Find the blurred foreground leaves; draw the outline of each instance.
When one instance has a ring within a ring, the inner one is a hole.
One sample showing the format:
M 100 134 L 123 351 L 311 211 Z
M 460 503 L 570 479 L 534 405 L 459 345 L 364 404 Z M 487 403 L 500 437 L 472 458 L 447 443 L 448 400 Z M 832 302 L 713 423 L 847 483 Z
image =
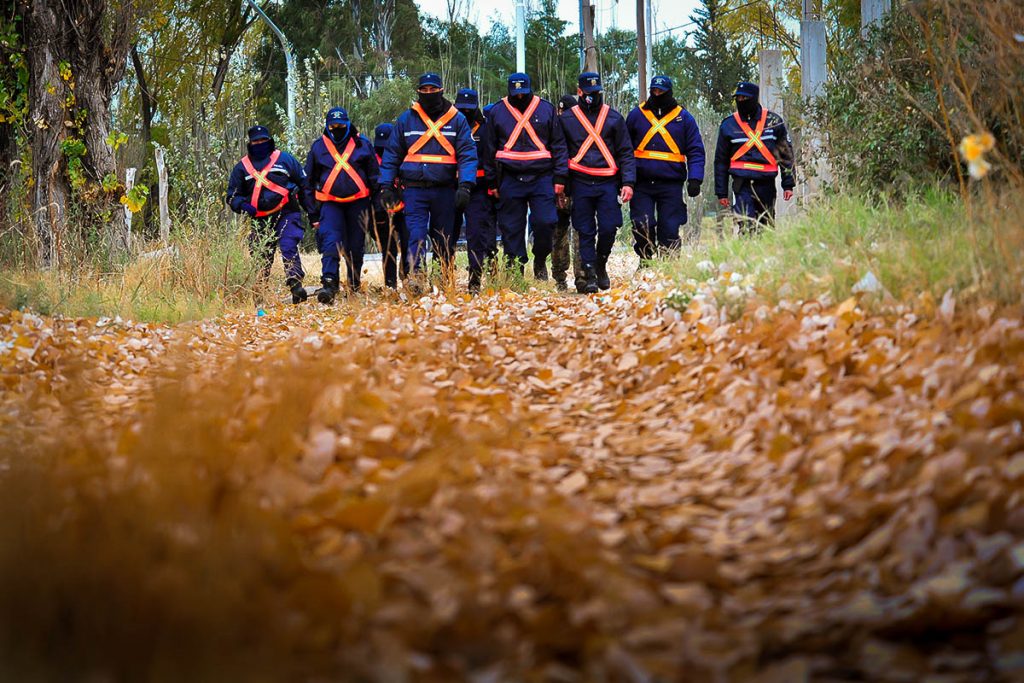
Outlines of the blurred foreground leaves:
M 142 680 L 597 681 L 989 681 L 1024 677 L 1024 334 L 1019 311 L 902 310 L 867 316 L 857 302 L 762 305 L 750 301 L 737 319 L 699 296 L 680 311 L 667 307 L 659 285 L 647 283 L 597 299 L 501 293 L 461 303 L 425 298 L 412 305 L 382 304 L 359 311 L 289 308 L 170 328 L 113 321 L 43 319 L 11 310 L 0 315 L 0 662 L 19 678 Z

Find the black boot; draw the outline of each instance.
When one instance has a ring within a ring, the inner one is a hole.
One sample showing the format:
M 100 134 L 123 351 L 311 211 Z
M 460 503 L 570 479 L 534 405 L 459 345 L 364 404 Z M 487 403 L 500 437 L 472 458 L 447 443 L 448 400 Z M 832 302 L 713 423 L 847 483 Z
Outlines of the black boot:
M 601 291 L 610 289 L 610 279 L 607 272 L 607 263 L 608 255 L 603 256 L 599 256 L 598 261 L 595 267 L 597 285 Z
M 317 301 L 323 304 L 332 304 L 339 290 L 339 282 L 338 278 L 331 276 L 323 276 L 321 279 L 323 286 L 316 291 Z
M 548 272 L 546 266 L 546 259 L 540 259 L 535 256 L 534 261 L 534 276 L 537 281 L 547 281 L 548 277 Z
M 285 282 L 289 287 L 292 297 L 292 304 L 299 304 L 307 301 L 308 295 L 305 288 L 300 280 L 296 278 L 290 278 Z
M 597 275 L 594 266 L 589 264 L 583 264 L 583 270 L 585 282 L 583 293 L 591 294 L 599 292 Z
M 468 286 L 468 292 L 471 294 L 479 294 L 481 287 L 481 273 L 479 269 L 472 269 L 469 271 Z
M 575 275 L 575 285 L 577 292 L 581 294 L 586 293 L 586 286 L 587 282 L 586 277 L 584 273 L 581 272 Z
M 568 290 L 568 286 L 566 281 L 563 277 L 563 279 L 556 279 L 555 283 L 556 291 L 560 292 L 564 292 Z

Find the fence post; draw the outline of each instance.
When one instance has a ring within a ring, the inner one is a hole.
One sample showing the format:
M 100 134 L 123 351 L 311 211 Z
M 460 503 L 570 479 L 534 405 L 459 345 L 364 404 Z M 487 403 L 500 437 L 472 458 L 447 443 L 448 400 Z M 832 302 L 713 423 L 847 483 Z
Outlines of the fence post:
M 126 245 L 130 251 L 132 240 L 132 224 L 133 214 L 127 205 L 124 207 L 127 241 Z M 126 195 L 133 189 L 137 168 L 135 167 L 126 168 L 125 187 L 125 193 Z
M 158 188 L 160 219 L 160 241 L 165 244 L 169 241 L 170 224 L 171 224 L 169 213 L 168 200 L 167 174 L 163 147 L 159 145 L 154 145 L 155 149 L 155 160 L 157 168 L 158 178 Z

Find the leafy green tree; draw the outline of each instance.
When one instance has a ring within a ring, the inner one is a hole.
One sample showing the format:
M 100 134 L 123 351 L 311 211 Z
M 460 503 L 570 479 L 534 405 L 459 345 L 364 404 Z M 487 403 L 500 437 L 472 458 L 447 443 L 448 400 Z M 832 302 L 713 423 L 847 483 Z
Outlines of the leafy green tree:
M 690 17 L 696 26 L 694 37 L 693 71 L 699 93 L 710 107 L 721 114 L 732 110 L 731 96 L 737 82 L 750 79 L 753 73 L 752 62 L 753 55 L 740 38 L 730 35 L 723 25 L 722 20 L 726 7 L 726 0 L 702 0 L 701 4 Z

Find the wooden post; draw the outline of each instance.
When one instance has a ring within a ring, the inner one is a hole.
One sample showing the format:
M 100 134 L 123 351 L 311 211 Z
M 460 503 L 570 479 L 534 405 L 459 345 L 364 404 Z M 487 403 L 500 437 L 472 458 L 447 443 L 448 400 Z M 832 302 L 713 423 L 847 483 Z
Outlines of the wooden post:
M 126 246 L 131 250 L 132 236 L 132 225 L 133 213 L 126 205 L 124 208 L 126 231 Z M 137 170 L 134 166 L 126 169 L 125 188 L 125 195 L 134 187 L 134 182 Z
M 589 0 L 584 0 L 583 13 L 584 51 L 584 71 L 591 71 L 596 72 L 598 69 L 598 54 L 596 42 L 594 35 L 594 7 Z
M 158 187 L 160 218 L 160 236 L 161 242 L 165 243 L 169 241 L 169 235 L 171 223 L 169 213 L 168 198 L 167 173 L 164 156 L 164 150 L 162 146 L 158 145 L 154 145 L 155 149 L 155 158 L 158 175 Z

